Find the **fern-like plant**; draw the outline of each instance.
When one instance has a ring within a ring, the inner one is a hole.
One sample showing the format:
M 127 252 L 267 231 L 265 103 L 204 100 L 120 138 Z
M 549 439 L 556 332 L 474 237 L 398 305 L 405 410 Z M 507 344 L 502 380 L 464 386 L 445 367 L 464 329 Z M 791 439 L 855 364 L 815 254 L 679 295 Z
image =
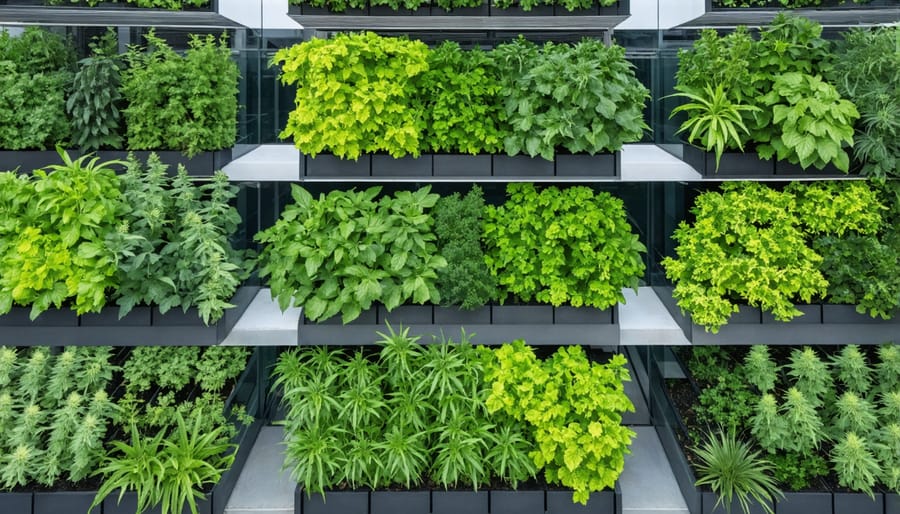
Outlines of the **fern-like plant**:
M 831 454 L 832 462 L 839 481 L 840 485 L 864 492 L 874 499 L 873 488 L 880 473 L 880 468 L 865 438 L 857 436 L 854 432 L 848 432 L 834 447 Z
M 833 367 L 837 372 L 837 377 L 849 390 L 854 392 L 861 396 L 868 395 L 872 379 L 872 371 L 868 365 L 866 358 L 860 350 L 859 345 L 845 345 L 837 356 L 832 359 Z
M 750 348 L 744 360 L 744 369 L 746 378 L 749 382 L 763 393 L 767 393 L 774 389 L 778 376 L 779 367 L 773 362 L 770 356 L 768 346 L 762 345 L 755 345 Z
M 833 392 L 833 379 L 828 364 L 820 358 L 816 352 L 807 346 L 800 350 L 796 349 L 792 351 L 787 366 L 789 376 L 794 379 L 795 388 L 804 395 L 805 399 L 815 407 L 821 406 L 825 398 Z
M 862 436 L 868 436 L 878 425 L 878 420 L 874 406 L 863 397 L 861 397 L 850 390 L 841 395 L 835 404 L 836 408 L 836 414 L 834 422 L 835 428 L 841 432 L 853 432 Z

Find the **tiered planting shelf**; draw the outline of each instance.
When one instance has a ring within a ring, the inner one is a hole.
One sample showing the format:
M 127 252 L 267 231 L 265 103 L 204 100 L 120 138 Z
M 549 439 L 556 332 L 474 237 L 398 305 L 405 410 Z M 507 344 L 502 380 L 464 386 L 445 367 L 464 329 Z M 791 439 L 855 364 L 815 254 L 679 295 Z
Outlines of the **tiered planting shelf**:
M 743 305 L 739 309 L 717 333 L 708 332 L 704 327 L 694 323 L 690 315 L 681 311 L 672 295 L 672 287 L 657 286 L 653 288 L 669 312 L 692 343 L 702 345 L 744 345 L 755 344 L 784 345 L 820 344 L 835 345 L 852 343 L 857 344 L 878 344 L 896 340 L 900 331 L 900 315 L 887 320 L 858 313 L 853 305 L 815 304 L 795 306 L 805 314 L 788 322 L 776 321 L 770 314 L 761 312 L 759 308 Z
M 726 8 L 713 5 L 713 0 L 706 0 L 706 13 L 677 27 L 681 29 L 724 28 L 732 28 L 738 25 L 744 25 L 758 27 L 770 23 L 780 11 L 788 11 L 812 19 L 826 26 L 845 27 L 888 24 L 900 20 L 900 7 L 895 0 L 876 0 L 863 4 L 856 4 L 851 0 L 842 2 L 827 0 L 820 7 L 809 7 L 794 9 L 784 9 L 777 1 L 771 2 L 771 6 L 748 8 Z
M 715 154 L 693 145 L 683 143 L 681 159 L 696 170 L 706 179 L 717 179 L 744 178 L 753 179 L 806 178 L 829 179 L 858 177 L 858 175 L 843 173 L 831 164 L 820 170 L 814 167 L 804 169 L 787 161 L 773 159 L 769 160 L 761 159 L 755 152 L 724 152 L 717 171 Z
M 462 330 L 473 337 L 473 342 L 488 345 L 499 344 L 520 338 L 525 339 L 531 345 L 555 345 L 568 344 L 616 346 L 620 341 L 616 307 L 604 310 L 592 308 L 554 307 L 550 305 L 492 305 L 469 311 L 448 307 L 425 305 L 399 306 L 389 313 L 381 306 L 364 311 L 361 316 L 347 325 L 343 325 L 339 316 L 316 324 L 302 317 L 299 335 L 300 345 L 372 345 L 378 338 L 377 332 L 387 333 L 387 322 L 395 331 L 408 328 L 410 335 L 422 336 L 421 342 L 426 343 L 445 337 L 458 340 Z
M 201 177 L 211 176 L 232 161 L 232 149 L 202 152 L 190 158 L 178 151 L 131 151 L 139 161 L 146 162 L 150 154 L 154 153 L 159 157 L 161 162 L 169 166 L 167 171 L 170 176 L 174 176 L 177 172 L 179 165 L 184 165 L 190 176 Z M 60 156 L 55 150 L 17 151 L 0 150 L 0 170 L 11 170 L 17 169 L 21 173 L 31 173 L 35 170 L 56 164 L 62 164 Z M 104 162 L 111 160 L 126 160 L 129 154 L 127 150 L 118 151 L 102 150 L 90 153 Z M 77 150 L 66 150 L 73 160 L 84 154 Z M 121 166 L 116 166 L 117 172 L 125 168 Z
M 204 324 L 195 307 L 184 312 L 177 307 L 162 315 L 156 307 L 137 307 L 122 319 L 118 319 L 118 307 L 114 305 L 104 308 L 100 313 L 77 316 L 75 311 L 67 309 L 51 309 L 41 314 L 33 322 L 29 318 L 29 308 L 15 307 L 6 315 L 0 317 L 0 345 L 30 346 L 51 344 L 58 345 L 123 346 L 164 345 L 168 346 L 191 345 L 205 346 L 218 344 L 224 340 L 240 318 L 260 289 L 256 286 L 245 286 L 238 289 L 230 301 L 236 307 L 226 310 L 221 319 L 210 325 Z
M 21 25 L 25 24 L 49 26 L 87 26 L 104 27 L 108 26 L 131 27 L 163 26 L 177 28 L 239 29 L 244 26 L 217 13 L 215 8 L 204 10 L 171 11 L 159 9 L 125 7 L 120 4 L 105 3 L 97 7 L 80 7 L 68 5 L 60 6 L 46 6 L 41 2 L 15 2 L 15 0 L 0 1 L 0 25 Z
M 527 179 L 531 180 L 556 177 L 575 177 L 588 180 L 594 179 L 613 180 L 621 177 L 621 152 L 605 154 L 559 154 L 554 161 L 525 155 L 509 156 L 505 155 L 425 154 L 415 157 L 409 156 L 397 159 L 385 154 L 363 155 L 357 160 L 344 160 L 329 154 L 321 154 L 314 157 L 301 155 L 301 176 L 305 179 L 320 179 L 334 180 L 364 178 L 430 178 L 436 181 L 451 179 L 470 179 L 476 181 L 492 177 L 502 180 Z

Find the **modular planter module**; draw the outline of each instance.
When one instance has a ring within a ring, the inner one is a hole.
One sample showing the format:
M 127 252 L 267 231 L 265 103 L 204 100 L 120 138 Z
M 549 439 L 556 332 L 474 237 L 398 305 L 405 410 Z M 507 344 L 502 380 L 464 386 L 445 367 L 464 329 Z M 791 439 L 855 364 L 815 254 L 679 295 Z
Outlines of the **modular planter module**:
M 215 171 L 219 170 L 232 161 L 232 149 L 202 152 L 190 158 L 178 151 L 131 151 L 140 162 L 146 162 L 151 153 L 156 153 L 162 163 L 169 166 L 167 172 L 173 176 L 177 173 L 178 165 L 184 165 L 189 175 L 199 177 L 212 176 Z M 0 170 L 12 170 L 17 169 L 21 173 L 30 173 L 34 170 L 57 164 L 63 164 L 59 154 L 53 149 L 43 151 L 0 151 Z M 116 151 L 102 150 L 92 153 L 102 162 L 113 160 L 127 160 L 129 151 Z M 66 150 L 73 160 L 83 154 L 76 150 Z M 123 170 L 123 166 L 114 166 L 117 171 Z
M 535 490 L 455 490 L 433 489 L 405 490 L 342 490 L 326 491 L 325 496 L 315 493 L 309 496 L 298 486 L 295 490 L 294 514 L 526 514 L 622 514 L 621 493 L 617 483 L 614 491 L 607 490 L 592 493 L 586 505 L 572 503 L 572 490 L 539 489 Z
M 422 343 L 445 337 L 457 340 L 462 330 L 473 337 L 473 342 L 480 344 L 499 344 L 521 338 L 526 339 L 530 345 L 554 345 L 567 344 L 590 345 L 619 345 L 619 333 L 617 307 L 602 310 L 588 307 L 575 308 L 566 306 L 556 307 L 549 305 L 490 305 L 469 311 L 456 308 L 427 305 L 403 305 L 389 312 L 381 305 L 364 311 L 357 319 L 344 326 L 340 316 L 314 323 L 302 316 L 299 339 L 302 345 L 369 345 L 378 340 L 377 332 L 386 332 L 388 322 L 394 330 L 409 329 L 410 335 L 422 336 Z
M 339 12 L 333 11 L 326 7 L 315 7 L 302 3 L 298 5 L 290 5 L 287 14 L 297 16 L 329 16 L 344 17 L 361 16 L 384 17 L 419 16 L 478 17 L 503 17 L 508 16 L 531 17 L 601 16 L 630 16 L 630 0 L 618 0 L 611 5 L 607 6 L 595 5 L 589 8 L 577 9 L 570 11 L 560 5 L 552 5 L 536 6 L 532 9 L 527 11 L 516 5 L 504 8 L 495 5 L 490 1 L 483 2 L 480 6 L 456 8 L 448 10 L 436 5 L 424 5 L 414 9 L 394 9 L 385 5 L 374 5 L 368 4 L 362 8 L 349 8 Z
M 616 180 L 621 177 L 621 152 L 594 154 L 557 154 L 553 162 L 540 157 L 496 155 L 438 154 L 423 154 L 418 157 L 407 156 L 398 159 L 386 154 L 362 155 L 357 160 L 339 158 L 329 154 L 321 154 L 314 157 L 302 155 L 300 162 L 300 175 L 305 178 L 346 179 L 375 177 L 386 178 L 421 178 L 428 177 L 478 180 L 489 177 L 502 177 L 506 179 L 535 179 L 559 177 L 572 177 L 588 179 Z
M 682 148 L 681 159 L 696 170 L 705 178 L 715 179 L 744 178 L 792 177 L 839 178 L 849 175 L 837 169 L 834 165 L 830 164 L 821 170 L 811 167 L 804 169 L 787 161 L 761 159 L 757 154 L 751 151 L 747 152 L 726 151 L 722 154 L 718 169 L 716 169 L 716 157 L 714 152 L 710 152 L 690 144 L 681 144 Z
M 48 6 L 54 8 L 80 9 L 97 11 L 101 10 L 126 11 L 160 11 L 163 9 L 154 9 L 143 7 L 139 7 L 133 3 L 127 3 L 126 0 L 112 1 L 104 1 L 100 2 L 95 5 L 89 5 L 86 1 L 73 0 L 51 6 L 49 1 L 43 0 L 0 0 L 0 6 L 27 6 L 31 7 L 38 6 Z M 218 0 L 210 0 L 207 6 L 199 7 L 189 5 L 184 5 L 180 10 L 184 11 L 203 12 L 217 12 Z
M 218 483 L 208 491 L 205 498 L 197 500 L 198 514 L 224 514 L 226 505 L 263 424 L 263 405 L 256 399 L 259 387 L 266 389 L 268 385 L 258 383 L 257 362 L 261 358 L 258 348 L 249 359 L 245 370 L 238 378 L 225 403 L 226 413 L 238 401 L 246 406 L 246 412 L 256 418 L 250 425 L 242 426 L 231 442 L 238 445 L 233 465 L 223 473 Z M 97 490 L 79 490 L 65 491 L 0 492 L 0 514 L 85 514 L 96 496 Z M 135 492 L 126 493 L 119 503 L 117 491 L 105 498 L 101 505 L 94 508 L 92 512 L 99 514 L 132 514 L 136 513 L 137 499 Z M 161 514 L 161 506 L 145 510 L 142 514 Z M 186 507 L 180 514 L 188 514 L 191 510 Z
M 29 318 L 30 307 L 15 307 L 7 314 L 0 317 L 0 345 L 24 346 L 53 344 L 58 345 L 122 346 L 163 345 L 170 346 L 187 345 L 208 346 L 222 342 L 240 318 L 259 290 L 259 286 L 242 286 L 228 302 L 236 306 L 226 310 L 217 322 L 205 325 L 194 307 L 185 312 L 176 307 L 162 315 L 156 307 L 136 307 L 120 321 L 117 305 L 106 307 L 99 313 L 79 315 L 68 309 L 51 309 L 41 314 L 33 322 Z
M 858 344 L 879 344 L 889 341 L 896 341 L 900 334 L 900 313 L 887 320 L 858 313 L 853 305 L 816 304 L 799 304 L 795 306 L 804 314 L 787 322 L 775 320 L 771 314 L 762 312 L 759 308 L 740 304 L 738 312 L 733 314 L 726 324 L 715 334 L 696 324 L 688 313 L 683 313 L 672 296 L 673 287 L 654 286 L 654 289 L 662 302 L 686 336 L 693 344 L 706 345 L 739 345 L 763 343 L 773 345 L 833 344 L 839 345 L 851 342 Z
M 666 388 L 662 387 L 654 397 L 654 415 L 657 419 L 656 428 L 665 453 L 690 513 L 695 514 L 726 514 L 726 509 L 722 506 L 715 507 L 718 499 L 712 491 L 695 487 L 696 477 L 679 440 L 688 440 L 686 427 Z M 784 498 L 777 500 L 774 510 L 776 514 L 900 514 L 900 494 L 876 491 L 873 498 L 864 493 L 822 490 L 820 491 L 783 491 Z M 758 502 L 750 501 L 750 514 L 764 514 L 764 510 Z M 666 380 L 661 374 L 658 366 L 654 366 L 652 371 L 661 385 Z M 738 503 L 735 499 L 729 512 L 736 513 L 742 512 Z
M 874 0 L 859 2 L 852 0 L 820 0 L 819 5 L 813 5 L 796 10 L 797 13 L 802 14 L 804 10 L 849 10 L 872 9 L 887 7 L 897 7 L 897 0 Z M 748 12 L 764 10 L 781 10 L 785 8 L 779 0 L 768 0 L 765 5 L 752 7 L 723 7 L 721 0 L 706 0 L 706 12 Z

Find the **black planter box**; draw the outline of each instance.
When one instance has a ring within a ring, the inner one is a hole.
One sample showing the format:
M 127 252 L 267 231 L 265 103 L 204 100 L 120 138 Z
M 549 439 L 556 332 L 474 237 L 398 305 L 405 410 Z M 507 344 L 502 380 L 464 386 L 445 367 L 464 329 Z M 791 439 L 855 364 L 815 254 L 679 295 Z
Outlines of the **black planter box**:
M 491 322 L 491 306 L 484 306 L 471 310 L 467 310 L 461 309 L 455 306 L 434 306 L 434 324 L 441 324 L 482 325 L 489 325 Z
M 736 498 L 732 500 L 730 512 L 726 509 L 724 503 L 717 506 L 718 497 L 715 493 L 705 490 L 702 494 L 702 514 L 715 514 L 742 513 L 739 502 Z M 756 501 L 751 499 L 749 502 L 749 514 L 766 514 L 765 508 Z
M 118 502 L 119 496 L 118 490 L 105 498 L 102 504 L 102 510 L 103 514 L 135 514 L 137 511 L 137 494 L 134 492 L 128 492 L 124 494 L 120 503 Z M 201 500 L 197 500 L 197 510 L 198 514 L 213 514 L 212 504 L 208 497 Z M 161 514 L 162 510 L 161 505 L 144 510 L 141 514 Z M 191 511 L 188 505 L 185 505 L 180 514 L 190 514 Z
M 64 514 L 87 513 L 94 498 L 96 493 L 95 491 L 61 491 L 59 492 L 35 492 L 33 503 L 33 514 Z
M 555 164 L 553 161 L 548 161 L 539 156 L 533 158 L 526 155 L 518 155 L 514 156 L 502 155 L 495 155 L 493 158 L 493 175 L 500 177 L 520 177 L 524 178 L 537 177 L 550 177 L 554 176 Z
M 408 9 L 404 8 L 398 9 L 394 9 L 387 5 L 370 5 L 368 11 L 369 16 L 429 16 L 431 9 L 427 3 L 415 9 Z
M 885 509 L 885 514 L 900 514 L 900 494 L 895 493 L 891 492 L 891 493 L 884 493 Z
M 776 503 L 776 510 L 777 514 L 800 514 L 821 513 L 826 514 L 832 512 L 832 494 L 828 492 L 784 492 L 784 498 L 778 499 Z
M 534 6 L 531 10 L 527 11 L 523 10 L 519 5 L 513 5 L 507 8 L 502 8 L 496 7 L 492 4 L 490 8 L 490 15 L 499 17 L 504 16 L 554 16 L 554 6 L 550 5 L 540 5 Z
M 477 177 L 491 176 L 492 170 L 492 156 L 488 154 L 473 155 L 463 154 L 434 154 L 433 159 L 433 176 L 466 177 L 470 176 Z
M 832 164 L 828 164 L 821 171 L 814 166 L 804 169 L 798 164 L 793 164 L 788 161 L 780 160 L 775 162 L 775 175 L 780 176 L 805 177 L 805 176 L 826 177 L 843 177 L 849 175 L 839 170 Z
M 356 160 L 342 159 L 331 154 L 319 154 L 315 158 L 308 156 L 303 156 L 302 165 L 302 175 L 309 177 L 367 177 L 371 176 L 371 166 L 372 156 L 367 154 L 362 155 Z
M 433 307 L 430 305 L 401 305 L 390 311 L 389 311 L 382 305 L 378 305 L 377 310 L 377 322 L 382 325 L 388 323 L 393 326 L 419 324 L 433 324 Z
M 574 503 L 572 499 L 572 491 L 568 490 L 549 490 L 546 492 L 547 514 L 616 514 L 617 510 L 616 499 L 616 492 L 607 490 L 591 493 L 586 506 L 579 503 Z
M 849 493 L 835 492 L 833 495 L 833 502 L 834 514 L 881 514 L 885 512 L 885 506 L 884 495 L 880 493 L 876 493 L 873 498 L 863 493 Z
M 395 158 L 389 155 L 381 154 L 372 155 L 371 173 L 373 177 L 432 177 L 432 154 L 423 154 L 418 157 L 406 156 L 399 158 Z
M 846 324 L 869 324 L 873 325 L 880 324 L 900 324 L 900 312 L 898 312 L 891 318 L 886 320 L 879 317 L 872 317 L 867 314 L 857 312 L 854 305 L 828 304 L 823 306 L 823 323 Z
M 0 327 L 78 327 L 78 317 L 75 311 L 65 308 L 59 309 L 51 307 L 50 309 L 41 313 L 34 321 L 30 320 L 29 315 L 31 311 L 31 307 L 13 307 L 8 314 L 0 316 Z
M 489 510 L 488 492 L 484 490 L 476 491 L 454 491 L 432 490 L 432 507 L 431 514 L 488 514 Z
M 804 9 L 825 10 L 856 10 L 890 6 L 890 7 L 896 7 L 896 0 L 876 0 L 863 4 L 856 4 L 849 0 L 822 0 L 821 5 L 805 7 Z M 767 6 L 761 7 L 745 8 L 723 7 L 714 4 L 713 0 L 706 0 L 706 12 L 728 12 L 732 13 L 762 11 L 775 9 L 779 10 L 783 10 L 783 5 L 776 0 L 770 0 Z
M 294 510 L 295 514 L 369 514 L 369 491 L 326 491 L 324 497 L 316 492 L 309 496 L 298 486 L 295 490 L 295 505 Z
M 173 176 L 177 173 L 179 165 L 183 165 L 190 176 L 203 177 L 212 176 L 215 171 L 219 170 L 232 160 L 232 149 L 201 152 L 193 157 L 189 158 L 179 151 L 133 151 L 134 155 L 142 162 L 146 162 L 151 153 L 156 153 L 162 163 L 167 164 L 169 167 L 167 171 L 169 175 Z
M 135 307 L 121 319 L 119 317 L 119 306 L 103 307 L 100 313 L 91 313 L 85 314 L 80 317 L 80 326 L 84 327 L 95 326 L 111 326 L 130 327 L 141 326 L 146 327 L 151 326 L 151 307 L 139 306 Z
M 763 177 L 776 175 L 774 162 L 760 159 L 756 153 L 750 152 L 726 152 L 722 154 L 718 171 L 716 171 L 715 153 L 706 151 L 698 147 L 688 144 L 683 144 L 683 160 L 705 177 L 713 178 L 720 177 Z
M 0 512 L 7 514 L 32 514 L 32 509 L 33 493 L 19 492 L 4 492 L 0 494 Z
M 427 514 L 430 510 L 431 493 L 427 490 L 420 490 L 416 491 L 372 491 L 370 497 L 370 514 Z
M 515 491 L 497 490 L 492 490 L 490 493 L 490 510 L 491 514 L 544 514 L 545 500 L 545 491 L 541 490 L 536 491 L 520 490 Z
M 556 154 L 556 176 L 575 177 L 617 177 L 621 176 L 621 169 L 620 152 L 613 153 L 604 153 L 592 155 L 586 154 Z
M 371 307 L 371 308 L 361 311 L 360 315 L 355 319 L 349 322 L 348 325 L 368 325 L 377 324 L 377 310 L 375 306 Z M 313 325 L 317 324 L 322 325 L 344 325 L 341 314 L 319 321 L 312 321 L 307 319 L 305 315 L 302 316 L 302 322 L 305 324 L 309 324 Z
M 630 0 L 618 0 L 618 1 L 609 6 L 599 6 L 599 15 L 630 15 Z
M 554 308 L 554 324 L 610 324 L 614 323 L 614 308 L 601 309 L 590 307 L 582 307 L 560 306 Z
M 822 316 L 822 305 L 818 304 L 797 304 L 793 305 L 804 314 L 787 322 L 779 321 L 769 312 L 762 312 L 762 322 L 765 324 L 783 324 L 787 323 L 796 324 L 821 324 L 823 319 Z
M 600 6 L 596 4 L 589 8 L 580 8 L 570 11 L 565 7 L 561 5 L 555 5 L 553 12 L 554 16 L 598 16 L 600 13 Z
M 490 16 L 490 5 L 486 2 L 476 7 L 467 7 L 455 8 L 449 11 L 446 10 L 436 5 L 432 5 L 431 12 L 432 16 Z
M 521 325 L 528 324 L 553 324 L 553 307 L 550 305 L 494 305 L 492 308 L 492 323 L 497 324 Z
M 62 164 L 62 161 L 58 153 L 54 150 L 39 151 L 35 150 L 25 150 L 17 151 L 5 150 L 0 152 L 0 170 L 5 171 L 12 171 L 18 168 L 19 173 L 31 174 L 34 170 L 43 168 L 52 164 Z
M 326 7 L 315 7 L 303 4 L 305 5 L 289 5 L 288 10 L 288 14 L 299 15 L 307 15 L 320 16 L 329 15 L 364 16 L 369 14 L 369 8 L 349 8 L 340 12 L 335 12 L 330 10 Z

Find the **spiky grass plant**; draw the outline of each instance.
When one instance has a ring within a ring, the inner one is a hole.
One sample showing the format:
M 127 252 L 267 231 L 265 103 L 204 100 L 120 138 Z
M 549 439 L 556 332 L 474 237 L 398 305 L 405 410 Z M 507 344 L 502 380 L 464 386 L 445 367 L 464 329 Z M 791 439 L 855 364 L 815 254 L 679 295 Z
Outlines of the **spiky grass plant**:
M 729 514 L 735 499 L 744 514 L 750 514 L 750 500 L 757 501 L 768 514 L 774 514 L 773 506 L 776 498 L 783 496 L 771 474 L 774 468 L 746 443 L 738 438 L 733 430 L 707 433 L 705 442 L 694 450 L 698 460 L 697 464 L 699 477 L 695 485 L 708 485 L 718 497 L 715 507 L 722 505 Z

